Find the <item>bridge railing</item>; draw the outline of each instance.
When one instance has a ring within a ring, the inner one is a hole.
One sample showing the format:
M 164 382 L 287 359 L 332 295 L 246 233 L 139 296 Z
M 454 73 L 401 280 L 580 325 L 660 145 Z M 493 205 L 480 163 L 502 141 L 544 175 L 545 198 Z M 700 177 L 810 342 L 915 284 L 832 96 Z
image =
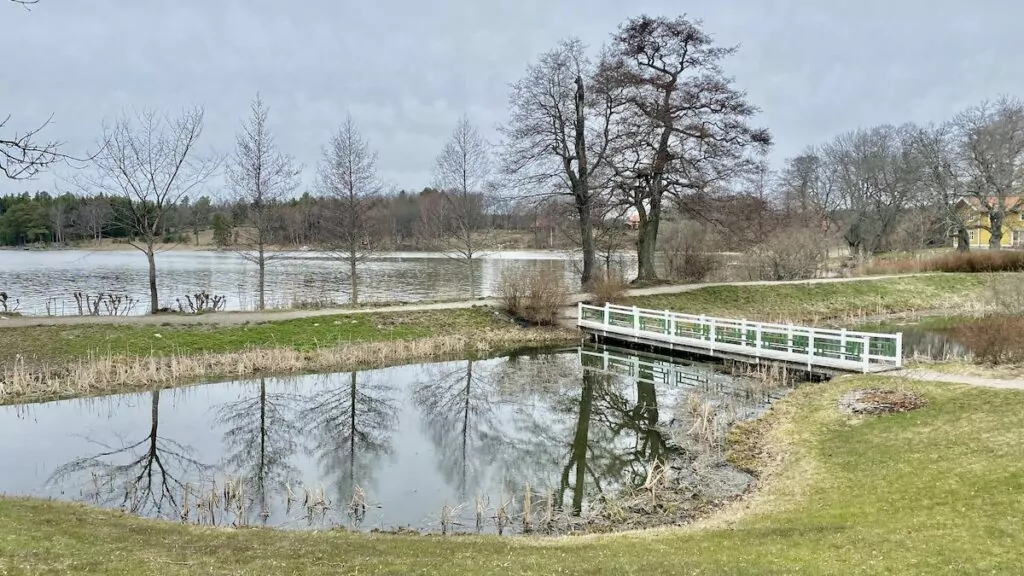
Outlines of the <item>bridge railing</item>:
M 593 306 L 579 303 L 578 323 L 581 327 L 599 330 L 609 333 L 704 348 L 711 352 L 728 352 L 763 358 L 865 372 L 902 367 L 902 334 L 886 334 L 821 328 L 720 318 L 613 305 Z

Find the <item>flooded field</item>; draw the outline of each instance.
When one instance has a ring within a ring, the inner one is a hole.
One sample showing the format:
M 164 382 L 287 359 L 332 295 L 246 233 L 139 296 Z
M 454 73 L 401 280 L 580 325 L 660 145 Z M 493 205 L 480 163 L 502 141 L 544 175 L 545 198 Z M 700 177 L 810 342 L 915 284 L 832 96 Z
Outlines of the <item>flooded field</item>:
M 763 380 L 725 375 L 717 366 L 677 362 L 601 346 L 494 358 L 402 366 L 381 370 L 221 383 L 154 392 L 0 408 L 1 461 L 0 493 L 79 501 L 160 519 L 229 526 L 262 525 L 289 528 L 413 529 L 418 531 L 511 533 L 572 525 L 574 518 L 586 517 L 607 497 L 641 487 L 671 468 L 675 477 L 696 474 L 692 441 L 721 434 L 735 421 L 754 417 L 785 393 L 785 387 L 766 386 Z M 729 491 L 745 491 L 751 478 L 718 465 L 708 470 L 727 480 Z

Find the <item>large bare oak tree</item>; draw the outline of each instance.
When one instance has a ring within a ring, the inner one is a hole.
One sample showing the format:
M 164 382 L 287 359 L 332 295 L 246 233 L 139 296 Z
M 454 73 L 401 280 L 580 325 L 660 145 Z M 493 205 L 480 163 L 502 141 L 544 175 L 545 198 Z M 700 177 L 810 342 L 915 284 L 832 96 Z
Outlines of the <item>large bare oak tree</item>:
M 959 146 L 966 171 L 966 187 L 971 199 L 972 207 L 988 220 L 988 224 L 980 226 L 990 232 L 990 249 L 998 250 L 1001 246 L 1005 221 L 1009 209 L 1013 207 L 1014 197 L 1019 203 L 1024 187 L 1024 102 L 1016 98 L 1005 97 L 993 102 L 986 102 L 962 112 L 954 118 L 953 123 L 958 134 Z
M 614 35 L 601 63 L 602 84 L 620 91 L 626 107 L 617 123 L 615 171 L 618 191 L 636 210 L 639 220 L 638 243 L 638 282 L 657 281 L 655 255 L 664 195 L 708 190 L 712 185 L 734 177 L 752 164 L 747 157 L 749 152 L 769 146 L 772 140 L 767 130 L 751 127 L 747 121 L 759 111 L 722 71 L 720 62 L 737 50 L 733 47 L 717 46 L 711 36 L 701 28 L 701 22 L 681 17 L 673 18 L 641 16 L 626 21 Z

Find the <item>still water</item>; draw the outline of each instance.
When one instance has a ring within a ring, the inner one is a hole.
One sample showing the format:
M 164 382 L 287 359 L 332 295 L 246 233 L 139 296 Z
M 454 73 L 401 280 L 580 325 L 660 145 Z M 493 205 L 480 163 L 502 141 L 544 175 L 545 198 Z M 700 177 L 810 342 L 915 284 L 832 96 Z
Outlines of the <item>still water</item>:
M 20 299 L 20 313 L 62 315 L 79 313 L 71 294 L 80 291 L 91 294 L 113 292 L 131 295 L 138 302 L 133 312 L 139 315 L 148 311 L 148 264 L 141 252 L 37 251 L 0 251 L 0 291 L 8 293 L 11 307 Z M 579 283 L 575 262 L 564 252 L 486 252 L 470 266 L 465 261 L 437 253 L 387 253 L 376 255 L 360 265 L 360 301 L 405 301 L 490 296 L 494 294 L 503 270 L 519 265 L 535 268 L 547 267 L 563 274 L 572 287 Z M 157 254 L 158 287 L 162 307 L 176 308 L 176 300 L 201 291 L 226 297 L 226 310 L 254 309 L 257 302 L 257 268 L 232 252 L 193 252 L 182 251 Z M 350 282 L 345 272 L 346 266 L 315 252 L 293 252 L 284 254 L 267 267 L 266 280 L 267 304 L 272 307 L 289 307 L 300 302 L 349 302 Z M 629 263 L 624 254 L 621 262 Z
M 0 493 L 80 501 L 151 517 L 217 525 L 264 525 L 289 528 L 344 526 L 363 530 L 407 527 L 438 532 L 446 512 L 452 530 L 495 532 L 504 508 L 512 532 L 528 486 L 538 510 L 547 502 L 562 513 L 578 515 L 599 495 L 643 484 L 650 466 L 681 449 L 677 437 L 685 404 L 699 397 L 739 420 L 757 415 L 782 394 L 716 371 L 716 366 L 673 362 L 615 349 L 595 347 L 471 360 L 401 366 L 381 370 L 223 383 L 144 393 L 0 408 L 0 463 Z

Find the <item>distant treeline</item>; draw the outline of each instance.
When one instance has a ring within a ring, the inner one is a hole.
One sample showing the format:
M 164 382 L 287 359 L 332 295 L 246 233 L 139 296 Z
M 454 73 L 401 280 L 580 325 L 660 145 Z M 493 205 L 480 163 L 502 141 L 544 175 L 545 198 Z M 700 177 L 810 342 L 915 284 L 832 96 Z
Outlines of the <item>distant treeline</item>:
M 120 196 L 76 196 L 71 194 L 53 195 L 45 192 L 0 196 L 0 245 L 17 246 L 40 243 L 62 244 L 95 241 L 105 238 L 128 240 L 131 236 L 130 211 L 125 209 L 127 200 Z M 452 225 L 444 210 L 443 193 L 430 187 L 418 192 L 401 191 L 374 199 L 368 233 L 375 235 L 373 245 L 395 249 L 402 248 L 428 249 L 439 248 Z M 232 230 L 246 221 L 247 205 L 240 203 L 218 202 L 206 195 L 194 200 L 187 198 L 176 204 L 161 223 L 164 242 L 198 242 L 201 231 L 213 230 L 215 242 L 225 248 L 232 244 Z M 325 220 L 336 211 L 332 205 L 336 200 L 307 194 L 274 205 L 272 209 L 271 244 L 286 246 L 322 246 L 330 244 L 332 227 Z M 515 206 L 486 205 L 481 199 L 478 208 L 481 212 L 480 227 L 489 230 L 530 230 L 536 226 L 539 218 L 537 211 Z

